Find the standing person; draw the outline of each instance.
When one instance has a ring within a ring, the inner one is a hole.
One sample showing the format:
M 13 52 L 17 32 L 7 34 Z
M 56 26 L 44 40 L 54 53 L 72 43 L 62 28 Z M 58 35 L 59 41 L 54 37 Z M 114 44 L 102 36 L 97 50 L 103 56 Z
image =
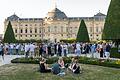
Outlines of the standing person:
M 8 52 L 9 47 L 8 44 L 3 44 L 4 52 L 4 54 L 9 54 L 9 50 Z
M 77 43 L 76 46 L 76 52 L 77 56 L 80 56 L 81 52 L 81 47 L 79 43 Z
M 25 58 L 28 58 L 30 49 L 29 46 L 29 44 L 27 42 L 25 45 Z
M 30 45 L 30 57 L 34 58 L 35 50 L 35 46 L 32 42 Z
M 62 48 L 61 44 L 58 44 L 58 55 L 61 56 L 62 52 Z
M 43 56 L 46 57 L 47 57 L 48 53 L 47 46 L 49 45 L 45 44 L 43 46 Z
M 96 47 L 95 44 L 92 44 L 90 48 L 91 48 L 91 52 L 93 59 L 94 57 L 94 55 L 96 51 Z
M 57 50 L 57 44 L 55 42 L 54 46 L 54 50 L 56 56 Z
M 20 44 L 16 44 L 16 48 L 15 46 L 16 51 L 16 55 L 19 55 L 19 52 Z
M 51 51 L 51 44 L 48 44 L 47 48 L 48 52 L 47 50 L 48 54 L 48 58 L 50 56 L 52 56 Z
M 108 60 L 110 57 L 110 53 L 111 45 L 110 47 L 109 43 L 106 44 L 105 52 L 105 56 Z
M 43 45 L 41 43 L 39 46 L 39 56 L 42 57 L 43 53 L 44 49 L 43 51 Z
M 68 48 L 67 43 L 64 43 L 63 48 L 64 56 L 66 57 L 68 52 Z
M 103 58 L 103 46 L 102 42 L 99 46 L 100 50 L 99 48 L 100 52 L 100 57 Z
M 72 45 L 73 50 L 73 54 L 77 53 L 76 52 L 76 44 L 75 41 Z
M 10 55 L 14 54 L 14 45 L 12 44 L 10 44 Z
M 24 49 L 24 45 L 22 43 L 20 46 L 20 52 L 22 53 L 19 53 L 23 55 Z
M 86 53 L 86 57 L 89 52 L 90 50 L 90 47 L 88 43 L 85 43 L 84 50 L 85 55 Z
M 3 61 L 4 59 L 4 48 L 3 44 L 0 44 L 0 56 L 1 54 Z

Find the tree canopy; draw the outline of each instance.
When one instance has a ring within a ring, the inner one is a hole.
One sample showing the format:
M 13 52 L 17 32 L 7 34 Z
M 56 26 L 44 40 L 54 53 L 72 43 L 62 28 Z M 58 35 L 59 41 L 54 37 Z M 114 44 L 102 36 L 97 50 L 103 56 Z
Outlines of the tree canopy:
M 118 41 L 116 42 L 120 41 L 120 0 L 111 0 L 108 11 L 107 16 L 106 18 L 104 27 L 102 37 L 103 40 L 107 40 Z
M 89 38 L 88 31 L 85 23 L 84 20 L 81 20 L 81 22 L 77 35 L 76 41 L 79 42 L 89 42 L 90 41 Z
M 6 43 L 14 43 L 16 41 L 15 37 L 12 26 L 10 21 L 9 21 L 5 32 L 3 42 Z

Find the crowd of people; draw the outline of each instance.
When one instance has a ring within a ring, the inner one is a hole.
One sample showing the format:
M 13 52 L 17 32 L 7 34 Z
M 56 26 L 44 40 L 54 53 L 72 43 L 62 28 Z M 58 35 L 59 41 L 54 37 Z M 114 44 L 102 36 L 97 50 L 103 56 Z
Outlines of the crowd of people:
M 97 58 L 96 55 L 98 56 L 99 54 L 99 58 L 105 58 L 109 59 L 110 57 L 110 50 L 112 46 L 113 48 L 113 44 L 111 43 L 81 43 L 77 42 L 71 43 L 57 42 L 59 43 L 26 43 L 22 44 L 24 43 L 20 43 L 12 44 L 14 43 L 6 44 L 0 43 L 0 56 L 1 54 L 4 61 L 4 55 L 25 55 L 25 58 L 29 58 L 30 57 L 34 58 L 36 57 L 40 57 L 43 59 L 41 60 L 40 60 L 39 64 L 40 68 L 40 72 L 44 73 L 48 72 L 52 72 L 54 74 L 61 75 L 65 75 L 65 69 L 69 69 L 72 72 L 76 74 L 80 73 L 82 69 L 80 65 L 78 64 L 78 60 L 74 58 L 73 57 L 70 64 L 65 64 L 63 58 L 61 57 L 65 57 L 69 54 L 74 54 L 76 56 L 81 56 L 83 54 L 91 54 L 91 57 L 96 58 Z M 47 57 L 48 58 L 53 56 L 58 56 L 59 58 L 59 60 L 54 63 L 50 69 L 46 63 L 46 62 L 45 58 Z
M 67 43 L 60 42 L 56 43 L 38 43 L 40 44 L 34 43 L 29 43 L 19 44 L 21 43 L 17 44 L 4 44 L 0 43 L 0 53 L 3 57 L 5 55 L 3 54 L 11 55 L 15 54 L 18 55 L 22 53 L 20 52 L 23 52 L 26 58 L 31 57 L 37 57 L 35 56 L 44 57 L 57 56 L 67 56 L 69 54 L 75 54 L 77 56 L 81 56 L 81 54 L 92 54 L 92 57 L 95 57 L 95 54 L 100 55 L 100 57 L 104 57 L 109 58 L 110 56 L 110 50 L 112 46 L 112 44 L 110 43 L 92 43 L 94 44 L 90 43 L 78 43 L 80 42 L 74 43 Z

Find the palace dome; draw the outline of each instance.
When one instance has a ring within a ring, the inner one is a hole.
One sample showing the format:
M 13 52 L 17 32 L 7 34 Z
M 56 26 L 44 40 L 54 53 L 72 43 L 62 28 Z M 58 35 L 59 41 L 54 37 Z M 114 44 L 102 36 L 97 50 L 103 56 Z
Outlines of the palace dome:
M 15 14 L 11 15 L 11 16 L 6 19 L 12 21 L 14 20 L 18 20 L 20 18 Z
M 63 19 L 67 18 L 67 17 L 64 12 L 61 11 L 57 8 L 56 8 L 51 11 L 47 13 L 47 19 Z

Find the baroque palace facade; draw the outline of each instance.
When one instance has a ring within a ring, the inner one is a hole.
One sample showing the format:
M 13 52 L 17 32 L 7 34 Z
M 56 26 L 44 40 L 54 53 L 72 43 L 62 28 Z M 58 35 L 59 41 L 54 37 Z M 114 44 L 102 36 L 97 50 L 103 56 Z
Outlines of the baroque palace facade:
M 6 19 L 5 18 L 4 25 L 4 30 L 5 32 L 8 24 L 8 21 L 12 21 L 11 22 L 16 39 L 21 40 L 28 40 L 33 39 L 38 40 L 42 39 L 40 40 L 46 39 L 52 41 L 60 41 L 61 39 L 76 38 L 77 34 L 80 24 L 81 20 L 83 19 L 85 21 L 88 31 L 90 40 L 92 41 L 101 40 L 101 37 L 104 26 L 105 18 L 107 16 L 101 13 L 100 12 L 95 15 L 92 17 L 67 17 L 66 14 L 57 8 L 54 8 L 54 9 L 48 12 L 46 17 L 44 18 L 21 18 L 19 17 L 15 14 L 12 15 Z

